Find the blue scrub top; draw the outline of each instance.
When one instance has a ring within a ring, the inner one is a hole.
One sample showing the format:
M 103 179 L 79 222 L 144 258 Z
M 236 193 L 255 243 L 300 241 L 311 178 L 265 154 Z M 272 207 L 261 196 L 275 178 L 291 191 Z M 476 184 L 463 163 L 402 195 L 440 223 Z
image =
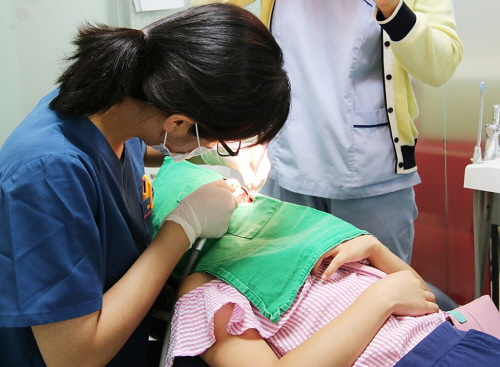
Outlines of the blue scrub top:
M 151 240 L 151 216 L 144 217 L 141 180 L 144 173 L 143 158 L 146 145 L 136 137 L 126 142 L 122 161 L 117 157 L 98 128 L 88 118 L 61 116 L 47 107 L 59 91 L 55 90 L 44 98 L 10 136 L 0 150 L 0 365 L 5 366 L 45 366 L 29 326 L 56 322 L 85 315 L 101 309 L 103 293 L 119 280 L 135 261 Z M 146 352 L 149 327 L 146 318 L 109 366 L 146 366 Z

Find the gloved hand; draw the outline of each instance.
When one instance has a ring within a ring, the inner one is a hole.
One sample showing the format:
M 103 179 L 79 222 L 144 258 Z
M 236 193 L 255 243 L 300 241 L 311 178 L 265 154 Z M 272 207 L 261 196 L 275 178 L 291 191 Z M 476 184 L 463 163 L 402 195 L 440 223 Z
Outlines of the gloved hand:
M 199 157 L 208 165 L 219 165 L 226 166 L 239 171 L 243 179 L 245 185 L 255 193 L 262 188 L 266 180 L 271 167 L 270 161 L 267 156 L 267 145 L 257 145 L 252 147 L 241 149 L 238 155 L 234 157 L 228 156 L 223 157 L 218 154 L 216 149 L 212 149 Z M 249 193 L 252 197 L 252 192 Z
M 219 180 L 202 186 L 181 200 L 179 204 L 165 219 L 176 222 L 182 226 L 190 242 L 190 248 L 197 238 L 217 238 L 226 233 L 230 222 L 233 211 L 239 206 L 235 198 L 231 193 L 236 190 L 223 181 Z

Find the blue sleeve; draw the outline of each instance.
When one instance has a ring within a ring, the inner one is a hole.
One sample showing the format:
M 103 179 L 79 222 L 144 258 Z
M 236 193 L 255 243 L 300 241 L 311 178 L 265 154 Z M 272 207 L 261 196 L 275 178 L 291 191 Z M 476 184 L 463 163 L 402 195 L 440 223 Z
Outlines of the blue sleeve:
M 95 173 L 77 158 L 61 155 L 52 155 L 31 162 L 22 167 L 11 177 L 2 181 L 0 188 L 0 267 L 3 281 L 0 285 L 0 327 L 21 327 L 54 322 L 85 315 L 100 309 L 102 304 L 103 262 L 104 254 L 100 244 L 101 234 L 95 221 L 99 213 L 99 189 Z

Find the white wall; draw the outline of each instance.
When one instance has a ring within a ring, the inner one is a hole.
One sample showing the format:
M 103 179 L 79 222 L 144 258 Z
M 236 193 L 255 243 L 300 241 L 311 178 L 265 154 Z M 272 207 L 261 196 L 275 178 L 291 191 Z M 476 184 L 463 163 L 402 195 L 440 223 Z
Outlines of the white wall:
M 456 141 L 472 141 L 471 154 L 477 137 L 479 118 L 480 96 L 479 85 L 482 80 L 486 83 L 484 117 L 484 124 L 490 123 L 492 118 L 492 104 L 500 104 L 500 2 L 496 0 L 454 0 L 454 4 L 457 27 L 457 31 L 464 45 L 464 57 L 454 76 L 444 87 L 434 88 L 415 82 L 414 85 L 420 108 L 420 115 L 418 123 L 418 129 L 422 138 L 455 140 Z
M 14 128 L 33 107 L 41 97 L 54 88 L 56 79 L 65 64 L 61 60 L 70 53 L 72 49 L 70 42 L 77 26 L 84 20 L 111 23 L 116 22 L 116 13 L 113 2 L 107 2 L 100 0 L 87 0 L 83 1 L 75 0 L 3 0 L 0 15 L 0 31 L 2 35 L 2 40 L 0 46 L 0 108 L 2 112 L 0 123 L 0 145 Z
M 78 26 L 84 21 L 105 23 L 110 25 L 140 28 L 177 10 L 135 13 L 132 0 L 2 0 L 2 7 L 0 11 L 0 32 L 1 36 L 0 51 L 0 146 L 16 126 L 31 110 L 42 96 L 46 94 L 56 86 L 55 81 L 65 66 L 63 59 L 73 51 L 71 41 Z M 246 8 L 251 11 L 258 12 L 260 0 Z M 190 6 L 190 0 L 185 0 L 186 7 Z

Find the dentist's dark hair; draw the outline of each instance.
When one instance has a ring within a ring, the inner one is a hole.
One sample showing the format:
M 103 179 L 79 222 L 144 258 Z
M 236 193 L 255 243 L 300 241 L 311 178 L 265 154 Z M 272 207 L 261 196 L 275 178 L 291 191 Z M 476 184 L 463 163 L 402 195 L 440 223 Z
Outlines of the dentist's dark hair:
M 290 85 L 283 67 L 283 54 L 272 35 L 259 19 L 249 12 L 236 6 L 225 4 L 210 4 L 185 10 L 158 21 L 140 30 L 86 24 L 81 27 L 74 43 L 76 51 L 69 59 L 72 63 L 58 79 L 60 86 L 59 95 L 49 104 L 57 113 L 89 116 L 107 111 L 110 107 L 123 101 L 128 96 L 154 106 L 167 115 L 184 114 L 198 123 L 200 136 L 209 140 L 238 140 L 258 136 L 257 143 L 267 142 L 273 138 L 284 124 L 290 108 Z

